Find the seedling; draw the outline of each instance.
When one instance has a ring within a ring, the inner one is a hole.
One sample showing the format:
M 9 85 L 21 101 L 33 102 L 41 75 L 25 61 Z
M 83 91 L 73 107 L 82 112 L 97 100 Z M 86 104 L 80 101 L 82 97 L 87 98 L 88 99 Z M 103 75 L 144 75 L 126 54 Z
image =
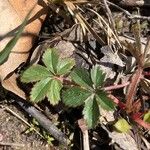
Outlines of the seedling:
M 58 54 L 56 50 L 54 49 L 48 49 L 44 54 L 42 59 L 45 66 L 39 65 L 34 65 L 28 68 L 23 74 L 21 78 L 21 81 L 27 83 L 33 82 L 37 82 L 34 86 L 31 91 L 30 96 L 31 101 L 35 102 L 39 102 L 45 98 L 46 97 L 47 97 L 51 104 L 54 105 L 58 104 L 60 100 L 60 92 L 63 86 L 63 82 L 62 80 L 64 75 L 68 74 L 71 70 L 75 64 L 75 62 L 74 60 L 70 58 L 60 59 Z
M 83 114 L 89 128 L 94 128 L 97 123 L 98 119 L 100 115 L 99 107 L 100 107 L 107 110 L 113 110 L 115 105 L 114 104 L 112 100 L 109 100 L 111 99 L 107 97 L 107 93 L 103 90 L 102 89 L 105 79 L 105 75 L 97 64 L 91 69 L 90 73 L 86 70 L 82 68 L 78 69 L 79 68 L 76 68 L 72 71 L 70 75 L 72 79 L 75 83 L 79 85 L 80 86 L 75 86 L 70 88 L 65 91 L 63 91 L 62 98 L 64 103 L 69 106 L 72 107 L 76 107 L 82 105 L 84 105 Z
M 75 61 L 71 58 L 67 58 L 61 59 L 56 49 L 48 49 L 43 55 L 42 60 L 45 66 L 39 65 L 34 65 L 30 67 L 22 74 L 21 81 L 27 83 L 36 82 L 31 91 L 30 96 L 31 101 L 35 102 L 39 102 L 47 97 L 50 104 L 54 105 L 58 104 L 61 99 L 62 99 L 64 103 L 68 106 L 73 107 L 77 107 L 81 105 L 84 105 L 83 114 L 89 128 L 94 128 L 97 124 L 100 113 L 99 109 L 100 107 L 107 110 L 113 110 L 115 106 L 113 101 L 107 97 L 107 93 L 102 89 L 105 81 L 105 75 L 102 71 L 98 65 L 93 66 L 90 73 L 86 70 L 82 68 L 75 68 L 72 72 L 71 70 L 75 65 Z M 65 86 L 64 81 L 68 81 L 72 84 Z M 72 80 L 69 80 L 70 76 Z M 64 87 L 63 91 L 62 91 L 63 85 Z M 61 93 L 63 94 L 61 98 Z
M 150 128 L 150 125 L 141 119 L 141 116 L 145 114 L 142 112 L 138 112 L 140 108 L 139 101 L 134 102 L 134 95 L 136 94 L 137 88 L 141 80 L 145 62 L 143 59 L 144 55 L 139 52 L 141 51 L 136 51 L 135 56 L 137 60 L 139 60 L 137 69 L 133 75 L 130 83 L 126 97 L 126 103 L 122 102 L 112 95 L 110 93 L 109 96 L 105 90 L 110 88 L 103 87 L 105 82 L 105 75 L 102 71 L 98 65 L 93 66 L 89 73 L 85 68 L 77 68 L 73 66 L 75 66 L 75 62 L 73 58 L 63 58 L 65 59 L 60 58 L 58 51 L 55 49 L 49 49 L 45 51 L 42 59 L 44 66 L 38 64 L 31 66 L 23 73 L 21 77 L 21 81 L 27 83 L 36 82 L 31 91 L 30 96 L 31 101 L 36 103 L 42 101 L 46 96 L 51 105 L 55 105 L 59 103 L 61 99 L 64 104 L 70 107 L 74 107 L 83 106 L 83 115 L 89 129 L 93 128 L 97 125 L 100 114 L 100 109 L 105 109 L 109 111 L 115 109 L 115 103 L 122 109 L 123 109 L 128 113 L 129 117 L 142 126 L 146 128 Z M 128 123 L 123 120 L 117 123 L 121 122 L 121 125 L 115 125 L 118 130 L 124 132 L 123 128 L 126 126 L 129 131 L 129 127 Z M 120 87 L 122 86 L 117 85 L 116 88 Z

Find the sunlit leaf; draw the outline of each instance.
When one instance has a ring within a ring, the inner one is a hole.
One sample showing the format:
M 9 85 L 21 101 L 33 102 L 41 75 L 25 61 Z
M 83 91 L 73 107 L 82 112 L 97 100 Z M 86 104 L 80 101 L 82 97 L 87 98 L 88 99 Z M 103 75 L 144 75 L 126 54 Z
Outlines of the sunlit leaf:
M 75 64 L 75 60 L 71 58 L 63 58 L 65 59 L 60 59 L 57 65 L 57 74 L 60 75 L 66 74 L 70 72 L 70 71 L 73 67 Z
M 84 102 L 91 94 L 90 92 L 79 87 L 72 87 L 68 89 L 64 91 L 63 90 L 62 98 L 64 103 L 69 106 L 76 107 L 82 105 Z
M 60 92 L 63 86 L 61 82 L 58 80 L 53 79 L 53 81 L 52 79 L 50 85 L 47 95 L 48 99 L 52 105 L 54 105 L 58 104 L 58 103 L 60 100 Z
M 93 82 L 95 86 L 95 87 L 102 86 L 102 84 L 103 84 L 105 79 L 105 75 L 102 70 L 101 70 L 99 65 L 97 65 L 93 66 L 93 68 L 91 70 L 91 77 Z
M 44 99 L 48 92 L 50 88 L 51 78 L 46 78 L 48 79 L 44 79 L 36 83 L 32 89 L 31 93 L 29 94 L 31 94 L 30 97 L 31 101 L 35 102 L 39 102 Z
M 97 125 L 98 119 L 100 115 L 98 104 L 96 100 L 93 95 L 89 97 L 85 102 L 84 110 L 83 111 L 84 119 L 86 120 L 88 127 L 89 128 L 93 128 Z
M 11 53 L 11 51 L 14 47 L 19 39 L 27 23 L 31 13 L 33 9 L 34 8 L 32 8 L 25 18 L 22 24 L 21 24 L 19 29 L 15 36 L 9 41 L 5 47 L 0 53 L 0 65 L 7 61 L 8 58 L 10 53 Z
M 71 73 L 71 77 L 73 81 L 77 83 L 79 85 L 83 87 L 85 87 L 89 89 L 92 89 L 92 81 L 90 77 L 90 75 L 88 71 L 82 68 L 78 69 L 80 68 L 75 68 Z
M 148 111 L 144 116 L 144 121 L 148 123 L 150 123 L 150 111 Z
M 35 82 L 51 76 L 52 76 L 51 72 L 47 70 L 47 68 L 40 65 L 35 65 L 34 67 L 34 65 L 28 68 L 28 69 L 24 71 L 21 77 L 21 81 L 27 83 L 31 82 Z
M 113 110 L 115 108 L 115 104 L 109 97 L 108 99 L 107 93 L 106 93 L 103 91 L 98 91 L 96 94 L 96 99 L 97 101 L 103 109 L 105 109 L 109 111 L 109 110 Z
M 53 73 L 55 74 L 57 69 L 57 65 L 59 57 L 58 53 L 56 49 L 49 49 L 51 48 L 47 49 L 43 55 L 43 59 L 42 59 L 44 63 L 48 69 L 49 70 Z
M 118 120 L 114 125 L 115 129 L 119 132 L 123 133 L 130 132 L 128 131 L 132 128 L 131 127 L 125 119 L 122 118 Z

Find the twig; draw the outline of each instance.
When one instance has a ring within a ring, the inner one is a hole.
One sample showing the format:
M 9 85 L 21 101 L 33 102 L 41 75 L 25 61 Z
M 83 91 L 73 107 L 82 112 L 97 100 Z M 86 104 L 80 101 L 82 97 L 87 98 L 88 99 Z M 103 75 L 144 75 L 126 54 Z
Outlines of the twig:
M 82 26 L 83 30 L 84 28 L 91 33 L 94 37 L 101 45 L 105 45 L 105 43 L 101 37 L 97 34 L 89 24 L 84 18 L 79 11 L 78 11 L 73 3 L 68 1 L 63 2 L 65 3 L 68 9 L 69 10 L 70 10 L 72 16 L 73 14 L 73 18 L 74 17 L 79 21 Z
M 111 5 L 119 10 L 120 10 L 124 13 L 126 14 L 129 19 L 135 19 L 146 20 L 150 21 L 150 17 L 137 15 L 133 15 L 128 11 L 115 4 L 111 2 L 107 1 L 107 3 Z
M 12 114 L 23 122 L 28 126 L 31 128 L 39 135 L 44 139 L 45 139 L 42 134 L 41 135 L 39 131 L 38 131 L 26 121 L 16 113 L 7 107 L 4 107 L 2 108 Z M 1 105 L 1 107 L 2 107 L 2 106 Z
M 132 41 L 130 42 L 135 42 L 135 38 L 133 37 L 131 37 L 125 34 L 123 34 L 122 37 L 127 38 L 125 40 L 127 39 L 131 41 L 128 42 Z M 146 43 L 144 40 L 143 40 L 142 39 L 141 44 L 143 44 L 145 47 Z M 119 36 L 120 37 L 121 39 L 121 36 Z
M 99 24 L 100 28 L 101 27 L 109 37 L 109 33 L 107 31 L 104 27 L 105 25 L 105 27 L 107 27 L 111 33 L 114 37 L 114 38 L 118 43 L 121 48 L 122 46 L 118 38 L 114 32 L 110 27 L 108 23 L 102 18 L 103 17 L 98 14 L 100 13 L 98 13 L 92 9 L 90 9 L 86 8 L 97 15 L 98 17 L 104 24 L 104 26 L 103 26 L 100 26 L 100 24 L 101 23 L 99 23 L 95 20 L 96 23 Z
M 150 144 L 145 137 L 141 135 L 142 136 L 140 136 L 143 141 L 145 144 L 146 145 L 147 149 L 150 149 Z
M 111 11 L 107 3 L 107 0 L 103 0 L 104 5 L 108 14 L 108 16 L 110 20 L 112 27 L 113 30 L 117 37 L 118 37 L 117 31 L 116 31 L 115 27 L 115 23 L 113 19 Z
M 20 147 L 25 147 L 25 145 L 24 144 L 16 143 L 12 143 L 4 142 L 0 142 L 0 145 L 3 146 L 7 146 Z
M 83 150 L 90 150 L 89 141 L 88 129 L 86 123 L 84 119 L 80 119 L 79 121 L 78 119 L 78 124 L 82 132 L 83 136 Z
M 30 115 L 35 118 L 42 127 L 50 134 L 62 144 L 65 146 L 67 146 L 67 139 L 64 133 L 61 132 L 48 118 L 33 106 L 29 103 L 27 103 L 27 101 L 19 97 L 18 96 L 16 100 L 16 95 L 15 95 L 11 93 L 9 93 L 9 96 L 17 103 Z

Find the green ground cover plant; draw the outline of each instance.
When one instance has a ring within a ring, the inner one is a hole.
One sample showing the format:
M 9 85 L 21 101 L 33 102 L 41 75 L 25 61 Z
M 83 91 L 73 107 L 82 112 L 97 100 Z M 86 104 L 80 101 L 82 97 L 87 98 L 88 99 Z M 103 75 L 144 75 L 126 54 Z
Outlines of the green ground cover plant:
M 21 81 L 25 83 L 36 82 L 33 87 L 31 91 L 30 96 L 31 101 L 36 103 L 42 101 L 46 96 L 50 104 L 54 105 L 58 104 L 61 99 L 66 106 L 73 107 L 77 107 L 82 105 L 84 106 L 83 110 L 83 114 L 89 128 L 94 128 L 97 124 L 100 114 L 100 109 L 102 108 L 108 110 L 114 110 L 115 106 L 114 102 L 107 96 L 107 92 L 103 91 L 103 86 L 105 82 L 105 75 L 102 71 L 98 65 L 93 66 L 89 73 L 85 68 L 75 68 L 75 62 L 73 58 L 67 58 L 61 59 L 56 49 L 47 49 L 43 55 L 42 59 L 44 66 L 38 64 L 31 66 L 26 70 L 23 73 L 21 77 Z

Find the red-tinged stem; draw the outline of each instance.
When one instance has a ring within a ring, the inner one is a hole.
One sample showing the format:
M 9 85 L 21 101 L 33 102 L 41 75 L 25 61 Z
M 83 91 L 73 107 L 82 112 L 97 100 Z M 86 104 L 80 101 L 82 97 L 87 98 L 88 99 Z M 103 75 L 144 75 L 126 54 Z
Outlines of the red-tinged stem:
M 78 85 L 74 82 L 64 77 L 61 76 L 57 77 L 59 76 L 55 76 L 54 78 L 65 84 L 70 85 L 76 85 L 76 86 Z
M 137 114 L 133 114 L 131 117 L 134 121 L 145 128 L 146 128 L 150 130 L 150 123 L 148 123 L 144 121 L 139 117 L 141 116 Z
M 114 96 L 111 94 L 109 94 L 108 97 L 113 100 L 114 103 L 118 105 L 121 109 L 125 109 L 125 104 L 118 99 Z
M 133 114 L 131 117 L 134 121 L 140 125 L 145 128 L 150 129 L 150 123 L 148 123 L 144 121 L 140 118 L 142 115 L 142 113 L 135 113 L 137 114 Z M 109 96 L 114 102 L 115 103 L 122 109 L 125 109 L 126 105 L 118 99 L 112 95 L 110 93 Z
M 141 79 L 143 70 L 140 66 L 133 75 L 131 79 L 131 83 L 130 83 L 126 97 L 127 101 L 126 99 L 126 104 L 127 112 L 130 112 L 128 113 L 132 112 L 133 104 L 134 96 L 136 95 L 136 91 L 139 83 Z
M 102 88 L 106 91 L 108 91 L 122 88 L 130 84 L 130 82 L 127 82 L 122 84 L 116 85 L 114 85 Z

